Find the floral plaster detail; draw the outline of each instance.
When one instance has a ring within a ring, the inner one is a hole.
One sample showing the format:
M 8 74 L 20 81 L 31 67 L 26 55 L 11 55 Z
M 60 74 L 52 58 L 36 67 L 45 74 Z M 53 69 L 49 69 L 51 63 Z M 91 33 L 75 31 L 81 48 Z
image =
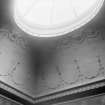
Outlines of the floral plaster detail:
M 21 35 L 16 34 L 8 31 L 6 30 L 0 30 L 0 80 L 6 84 L 25 94 L 29 97 L 35 98 L 46 95 L 52 93 L 80 86 L 86 84 L 91 83 L 105 79 L 105 33 L 104 29 L 100 28 L 89 28 L 74 34 L 78 34 L 78 35 L 74 37 L 69 35 L 64 38 L 61 38 L 56 41 L 56 48 L 53 49 L 54 55 L 52 62 L 50 58 L 46 59 L 47 55 L 46 53 L 50 54 L 49 53 L 50 48 L 43 49 L 42 47 L 38 48 L 37 47 L 34 49 L 35 53 L 34 54 L 34 58 L 32 57 L 31 48 L 29 49 L 27 39 L 22 38 Z M 29 62 L 33 62 L 33 66 L 31 63 Z
M 25 40 L 19 37 L 21 36 L 17 35 L 14 36 L 14 34 L 9 32 L 5 30 L 0 30 L 0 53 L 1 51 L 0 58 L 0 80 L 5 83 L 23 92 L 23 93 L 27 93 L 28 89 L 31 90 L 28 87 L 29 84 L 25 81 L 30 80 L 29 77 L 32 77 L 29 72 L 29 65 L 28 63 L 29 57 L 28 53 L 27 55 L 28 49 L 26 45 L 26 47 L 24 46 L 26 42 L 23 41 Z M 27 84 L 27 86 L 25 85 Z

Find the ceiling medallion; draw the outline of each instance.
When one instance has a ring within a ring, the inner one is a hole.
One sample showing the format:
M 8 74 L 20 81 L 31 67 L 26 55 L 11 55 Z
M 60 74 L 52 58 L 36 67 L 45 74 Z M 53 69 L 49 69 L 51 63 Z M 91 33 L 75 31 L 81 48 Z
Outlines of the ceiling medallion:
M 67 33 L 71 32 L 81 27 L 87 23 L 96 16 L 103 4 L 104 0 L 17 0 L 15 1 L 14 10 L 14 19 L 17 25 L 25 32 L 33 36 L 42 37 L 53 37 L 63 35 Z

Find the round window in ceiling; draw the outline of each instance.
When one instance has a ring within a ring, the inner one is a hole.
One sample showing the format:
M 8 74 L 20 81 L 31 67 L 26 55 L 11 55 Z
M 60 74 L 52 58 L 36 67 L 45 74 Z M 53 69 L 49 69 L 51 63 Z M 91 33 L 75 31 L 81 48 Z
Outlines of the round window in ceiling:
M 72 31 L 79 28 L 87 23 L 96 16 L 103 4 L 104 0 L 15 0 L 14 18 L 17 25 L 25 32 L 33 36 L 44 37 L 50 37 L 63 35 Z

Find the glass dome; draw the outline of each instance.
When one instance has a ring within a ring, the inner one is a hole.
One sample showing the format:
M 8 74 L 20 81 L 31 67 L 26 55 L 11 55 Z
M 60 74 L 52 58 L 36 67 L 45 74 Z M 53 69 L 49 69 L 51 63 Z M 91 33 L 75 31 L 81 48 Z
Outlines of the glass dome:
M 25 32 L 33 36 L 44 37 L 51 37 L 63 35 L 72 31 L 79 28 L 87 23 L 96 16 L 103 4 L 104 0 L 17 0 L 15 1 L 14 12 L 14 17 L 15 21 L 20 28 Z

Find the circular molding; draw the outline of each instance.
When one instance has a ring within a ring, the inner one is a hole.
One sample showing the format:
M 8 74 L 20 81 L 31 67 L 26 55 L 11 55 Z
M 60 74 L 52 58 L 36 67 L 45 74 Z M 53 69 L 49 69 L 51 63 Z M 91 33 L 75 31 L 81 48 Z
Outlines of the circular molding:
M 37 0 L 35 1 L 38 2 L 35 6 L 37 7 L 35 10 L 31 9 L 29 11 L 29 6 L 26 5 L 27 9 L 27 13 L 24 9 L 24 5 L 23 7 L 24 2 L 22 3 L 21 4 L 21 0 L 16 0 L 19 1 L 14 4 L 17 4 L 13 7 L 15 7 L 14 12 L 14 19 L 17 25 L 25 32 L 33 36 L 42 37 L 53 37 L 63 35 L 73 31 L 81 27 L 87 23 L 96 16 L 99 11 L 101 8 L 104 2 L 104 0 L 94 0 L 94 3 L 91 4 L 91 1 L 90 4 L 88 2 L 90 1 L 86 0 L 88 4 L 84 3 L 82 3 L 84 0 L 79 0 L 81 1 L 81 4 L 77 3 L 75 6 L 75 4 L 77 1 L 74 2 L 75 8 L 70 8 L 70 5 L 68 5 L 68 6 L 69 7 L 65 9 L 64 12 L 61 12 L 62 8 L 60 7 L 60 10 L 57 4 L 56 6 L 53 4 L 52 6 L 51 2 L 53 3 L 53 0 L 50 0 L 50 2 L 51 3 L 47 4 L 48 0 L 43 0 L 47 2 L 44 3 L 44 2 L 40 0 L 39 3 Z M 56 11 L 58 10 L 58 14 L 57 12 L 55 16 L 53 16 L 50 11 L 48 14 L 47 11 L 50 7 L 50 9 L 53 7 Z M 75 9 L 68 15 L 68 13 L 67 9 Z M 42 10 L 40 13 L 41 8 L 42 9 L 46 7 L 47 9 L 46 11 L 45 9 L 44 15 Z M 73 0 L 66 0 L 73 3 Z M 75 17 L 71 18 L 68 17 L 72 16 L 75 15 Z M 67 6 L 65 6 L 64 4 L 63 10 Z M 79 7 L 82 6 L 84 7 L 82 9 Z M 46 18 L 46 14 L 48 18 L 49 19 L 44 19 Z M 49 20 L 52 18 L 53 22 Z M 83 11 L 81 10 L 84 8 L 85 11 Z M 61 6 L 63 5 L 61 2 L 60 6 Z M 26 12 L 22 12 L 22 8 L 23 10 Z M 38 16 L 38 14 L 41 14 L 41 16 Z M 21 6 L 16 6 L 19 4 Z M 57 1 L 60 3 L 60 1 L 58 0 Z M 54 6 L 55 6 L 57 8 L 55 9 Z M 80 11 L 78 12 L 79 9 L 81 9 Z M 53 17 L 54 18 L 56 19 L 54 21 Z M 67 3 L 66 3 L 66 5 L 69 4 Z M 63 0 L 61 1 L 65 2 Z M 86 4 L 87 6 L 84 6 Z M 88 7 L 90 5 L 92 6 Z M 49 6 L 48 9 L 47 6 L 48 6 Z M 76 13 L 76 14 L 74 13 L 75 11 Z M 52 15 L 52 17 L 49 16 Z M 37 18 L 37 19 L 35 18 L 36 16 Z M 37 8 L 39 9 L 38 11 Z M 33 11 L 35 11 L 36 9 L 36 12 Z M 22 0 L 24 1 L 26 0 Z M 31 12 L 32 10 L 32 14 Z M 76 15 L 77 13 L 77 17 Z M 38 3 L 38 6 L 37 5 Z M 26 13 L 28 14 L 25 14 Z M 62 16 L 59 16 L 60 15 Z M 43 19 L 42 17 L 43 16 Z M 45 23 L 44 21 L 45 20 Z

